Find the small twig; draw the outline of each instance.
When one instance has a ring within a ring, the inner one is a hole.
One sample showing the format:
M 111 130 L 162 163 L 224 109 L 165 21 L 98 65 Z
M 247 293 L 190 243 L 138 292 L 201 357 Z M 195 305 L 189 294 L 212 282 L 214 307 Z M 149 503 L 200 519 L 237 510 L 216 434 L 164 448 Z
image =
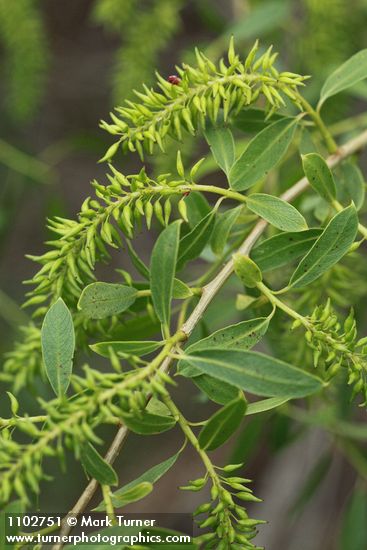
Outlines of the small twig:
M 201 298 L 189 317 L 180 329 L 188 338 L 202 317 L 208 306 L 232 273 L 233 271 L 233 263 L 230 259 L 212 281 L 203 287 Z M 365 131 L 339 148 L 336 153 L 328 157 L 327 162 L 328 166 L 332 168 L 351 155 L 357 152 L 367 144 L 367 131 Z M 260 220 L 247 237 L 237 251 L 242 254 L 248 255 L 253 247 L 268 225 L 264 220 Z M 73 515 L 79 515 L 84 511 L 98 487 L 98 483 L 92 479 L 74 506 L 69 513 Z M 118 455 L 129 432 L 125 426 L 121 426 L 118 431 L 105 457 L 106 462 L 112 464 Z M 308 187 L 309 183 L 305 176 L 280 196 L 282 199 L 288 202 L 292 201 L 304 191 Z M 172 359 L 169 355 L 163 361 L 161 365 L 160 370 L 164 372 L 168 372 Z M 65 536 L 71 531 L 71 527 L 64 523 L 60 534 Z M 55 544 L 52 550 L 60 550 L 63 544 Z M 173 348 L 177 346 L 176 343 Z
M 68 515 L 78 516 L 83 513 L 97 489 L 99 485 L 95 479 L 92 479 L 84 490 L 82 494 L 71 510 L 69 511 Z M 112 464 L 118 456 L 124 442 L 128 435 L 129 431 L 123 424 L 118 430 L 111 444 L 109 449 L 104 458 L 107 463 Z M 60 532 L 60 537 L 68 535 L 72 528 L 64 520 Z M 52 550 L 59 550 L 63 547 L 62 543 L 53 546 Z
M 114 510 L 113 501 L 112 503 L 111 489 L 109 485 L 102 485 L 101 487 L 107 515 L 113 525 L 117 525 L 117 522 Z

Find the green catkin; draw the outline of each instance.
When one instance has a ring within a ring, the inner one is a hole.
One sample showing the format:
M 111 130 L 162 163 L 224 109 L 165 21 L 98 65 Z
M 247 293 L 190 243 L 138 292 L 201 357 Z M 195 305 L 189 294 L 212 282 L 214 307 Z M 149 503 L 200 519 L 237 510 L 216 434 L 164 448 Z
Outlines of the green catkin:
M 9 115 L 15 122 L 24 122 L 29 120 L 36 112 L 40 104 L 45 86 L 45 81 L 49 64 L 49 56 L 47 48 L 46 33 L 39 4 L 36 0 L 18 0 L 14 2 L 6 0 L 0 0 L 0 39 L 5 49 L 8 78 L 6 86 L 6 102 Z

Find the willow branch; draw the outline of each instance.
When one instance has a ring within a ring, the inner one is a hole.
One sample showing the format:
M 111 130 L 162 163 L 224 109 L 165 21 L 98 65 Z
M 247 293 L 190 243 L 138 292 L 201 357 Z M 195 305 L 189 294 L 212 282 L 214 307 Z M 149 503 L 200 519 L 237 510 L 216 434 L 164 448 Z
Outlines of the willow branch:
M 203 287 L 201 298 L 189 317 L 180 329 L 188 338 L 202 317 L 207 308 L 233 271 L 233 263 L 230 259 L 220 271 L 213 280 Z M 337 149 L 336 153 L 328 157 L 326 162 L 331 169 L 348 157 L 354 154 L 367 145 L 367 132 L 366 130 Z M 248 255 L 268 225 L 266 221 L 260 220 L 238 249 L 237 252 Z M 75 515 L 83 513 L 98 487 L 98 483 L 94 480 L 91 480 L 78 500 L 69 513 Z M 111 465 L 117 457 L 127 436 L 129 431 L 125 426 L 121 426 L 118 431 L 104 459 Z M 304 177 L 281 195 L 282 199 L 290 203 L 307 189 L 309 185 L 308 178 Z M 167 356 L 161 364 L 160 370 L 167 372 L 173 358 Z M 71 528 L 65 523 L 61 531 L 61 535 L 66 535 L 70 532 Z M 63 546 L 58 544 L 54 546 L 52 550 L 59 550 Z
M 188 319 L 180 329 L 189 336 L 201 318 L 210 303 L 233 271 L 233 263 L 230 259 L 212 281 L 203 287 L 202 295 L 200 300 Z M 365 131 L 339 148 L 336 153 L 328 157 L 327 163 L 330 168 L 334 167 L 344 159 L 355 153 L 367 144 L 367 131 Z M 264 231 L 267 226 L 267 221 L 260 220 L 239 248 L 237 252 L 248 255 L 255 244 Z M 304 177 L 279 197 L 288 202 L 291 202 L 309 187 L 308 178 Z

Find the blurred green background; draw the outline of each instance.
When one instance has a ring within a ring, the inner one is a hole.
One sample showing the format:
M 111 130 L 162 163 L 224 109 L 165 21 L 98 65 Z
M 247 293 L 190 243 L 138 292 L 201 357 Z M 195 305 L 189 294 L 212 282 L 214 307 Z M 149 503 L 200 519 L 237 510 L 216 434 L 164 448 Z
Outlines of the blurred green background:
M 50 235 L 45 227 L 45 218 L 55 215 L 73 217 L 90 191 L 89 182 L 94 178 L 104 181 L 105 167 L 96 163 L 111 142 L 108 135 L 98 128 L 98 121 L 142 84 L 152 84 L 156 67 L 165 76 L 175 73 L 175 64 L 192 59 L 193 47 L 197 46 L 213 59 L 217 59 L 225 52 L 230 35 L 234 34 L 237 50 L 244 55 L 257 37 L 265 49 L 272 43 L 280 53 L 279 66 L 295 72 L 312 75 L 306 91 L 309 101 L 315 99 L 326 75 L 355 52 L 367 46 L 367 0 L 270 0 L 0 0 L 0 70 L 1 74 L 0 181 L 0 352 L 10 348 L 21 324 L 27 322 L 28 312 L 19 308 L 23 300 L 22 281 L 31 277 L 36 267 L 24 257 L 26 253 L 39 254 Z M 234 461 L 249 460 L 249 476 L 258 479 L 256 491 L 266 501 L 255 513 L 270 520 L 270 526 L 264 528 L 258 542 L 273 550 L 332 550 L 364 550 L 360 547 L 342 547 L 342 522 L 354 522 L 345 512 L 354 476 L 340 457 L 322 456 L 326 436 L 314 429 L 300 441 L 284 418 L 277 417 L 269 422 L 255 418 L 232 442 Z M 176 488 L 198 464 L 188 455 L 181 463 L 181 471 L 170 474 L 160 484 L 155 494 L 130 509 L 142 512 L 154 509 L 182 511 L 190 509 L 192 496 L 177 493 Z M 360 113 L 367 96 L 367 83 L 354 88 L 348 97 L 340 96 L 325 107 L 325 117 L 331 123 Z M 136 451 L 141 453 L 140 442 L 132 438 L 118 465 L 126 480 L 142 470 L 142 465 L 131 460 Z M 58 487 L 59 509 L 66 509 L 85 483 L 84 479 L 73 480 L 72 490 L 65 476 Z M 322 482 L 313 497 L 312 505 L 304 510 L 302 498 L 303 483 L 309 472 Z M 167 171 L 175 157 L 169 152 L 154 159 L 151 169 Z M 152 465 L 176 449 L 175 443 L 161 455 L 159 436 L 151 450 Z M 131 172 L 139 166 L 136 159 L 118 157 L 116 164 L 121 171 Z M 191 161 L 201 156 L 190 140 L 183 148 L 184 156 Z M 250 452 L 251 442 L 259 442 L 259 452 Z M 121 254 L 116 260 L 116 267 L 124 267 L 124 260 Z M 355 124 L 367 125 L 363 115 Z

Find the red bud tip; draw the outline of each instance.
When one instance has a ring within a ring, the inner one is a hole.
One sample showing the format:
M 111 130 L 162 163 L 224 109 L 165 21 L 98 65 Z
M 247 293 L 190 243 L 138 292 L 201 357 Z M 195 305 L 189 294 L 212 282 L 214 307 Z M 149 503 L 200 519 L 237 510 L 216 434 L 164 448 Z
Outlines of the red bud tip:
M 180 84 L 181 80 L 177 75 L 170 75 L 167 80 L 169 80 L 167 81 L 173 85 L 177 85 Z

